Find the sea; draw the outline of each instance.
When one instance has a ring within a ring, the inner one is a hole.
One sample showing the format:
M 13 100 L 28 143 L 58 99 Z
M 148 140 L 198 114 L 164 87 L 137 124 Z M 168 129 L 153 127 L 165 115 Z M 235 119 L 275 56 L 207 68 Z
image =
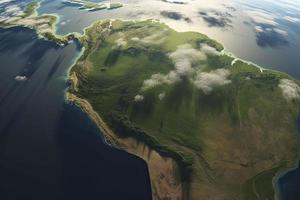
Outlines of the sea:
M 65 102 L 64 95 L 68 85 L 66 80 L 68 71 L 81 53 L 82 48 L 76 41 L 63 47 L 39 38 L 33 30 L 17 27 L 18 28 L 0 29 L 0 178 L 0 199 L 41 199 L 45 200 L 62 199 L 100 199 L 108 200 L 118 199 L 143 200 L 151 199 L 151 189 L 147 165 L 143 160 L 125 152 L 111 147 L 105 141 L 96 125 L 77 107 Z M 72 32 L 83 33 L 84 29 L 96 20 L 111 19 L 136 20 L 151 19 L 158 19 L 178 31 L 198 31 L 224 44 L 226 51 L 233 53 L 237 57 L 250 61 L 268 69 L 278 70 L 287 73 L 296 79 L 300 79 L 300 0 L 280 0 L 276 1 L 266 0 L 211 0 L 208 4 L 207 0 L 176 0 L 114 0 L 106 1 L 92 0 L 96 2 L 124 2 L 124 7 L 111 10 L 100 10 L 93 12 L 81 9 L 77 6 L 64 3 L 60 0 L 43 0 L 41 6 L 38 10 L 38 14 L 53 14 L 59 17 L 59 21 L 56 26 L 56 33 L 62 35 Z M 300 200 L 300 167 L 288 172 L 278 180 L 278 185 L 282 200 Z

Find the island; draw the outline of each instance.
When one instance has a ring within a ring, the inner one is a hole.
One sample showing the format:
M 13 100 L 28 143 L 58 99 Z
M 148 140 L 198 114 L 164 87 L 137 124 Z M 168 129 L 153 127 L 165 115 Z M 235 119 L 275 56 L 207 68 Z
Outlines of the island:
M 55 28 L 58 18 L 53 15 L 37 15 L 36 10 L 40 3 L 34 3 L 29 5 L 23 14 L 1 23 L 0 27 L 24 26 L 34 29 L 43 37 L 63 45 L 72 39 L 78 40 L 83 47 L 82 53 L 69 72 L 69 86 L 66 96 L 67 102 L 79 106 L 98 126 L 109 144 L 143 158 L 148 164 L 153 195 L 153 199 L 188 199 L 195 200 L 202 199 L 223 200 L 227 199 L 256 200 L 275 199 L 276 191 L 276 178 L 280 173 L 297 166 L 299 147 L 298 131 L 296 121 L 299 115 L 300 93 L 299 81 L 281 72 L 266 69 L 234 57 L 225 51 L 221 44 L 200 33 L 194 32 L 177 32 L 166 25 L 156 20 L 136 21 L 106 20 L 96 22 L 86 28 L 83 35 L 73 33 L 65 36 L 55 35 Z
M 75 34 L 80 35 L 77 33 L 71 33 L 64 36 L 57 35 L 55 32 L 56 32 L 56 24 L 58 21 L 59 17 L 55 15 L 49 14 L 38 15 L 37 10 L 40 6 L 41 2 L 37 1 L 35 1 L 28 4 L 22 14 L 10 18 L 10 19 L 0 22 L 0 27 L 5 28 L 7 28 L 19 26 L 26 27 L 35 30 L 39 35 L 41 37 L 45 39 L 50 40 L 62 46 L 67 44 L 72 40 L 76 38 Z
M 97 3 L 85 0 L 66 0 L 61 3 L 79 6 L 79 9 L 82 9 L 90 11 L 95 11 L 105 9 L 116 9 L 124 6 L 122 5 L 124 4 L 116 2 L 114 3 Z

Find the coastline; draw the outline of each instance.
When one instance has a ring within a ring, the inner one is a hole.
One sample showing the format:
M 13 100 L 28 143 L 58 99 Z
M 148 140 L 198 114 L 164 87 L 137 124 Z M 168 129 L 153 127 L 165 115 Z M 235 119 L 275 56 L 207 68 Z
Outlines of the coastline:
M 86 100 L 80 98 L 69 92 L 67 87 L 65 94 L 65 98 L 66 102 L 73 103 L 77 106 L 91 118 L 105 136 L 107 144 L 112 146 L 116 148 L 120 148 L 145 160 L 148 164 L 151 180 L 151 181 L 155 182 L 160 181 L 159 174 L 163 172 L 156 173 L 153 171 L 158 170 L 155 162 L 162 162 L 158 166 L 166 165 L 164 169 L 163 173 L 170 174 L 175 173 L 177 166 L 176 162 L 172 158 L 161 156 L 156 150 L 152 149 L 146 144 L 132 137 L 124 138 L 120 138 L 110 129 L 99 115 L 92 107 L 90 103 Z M 280 189 L 277 181 L 287 173 L 299 167 L 300 152 L 298 152 L 298 157 L 297 164 L 287 169 L 277 173 L 273 180 L 272 180 L 275 193 L 275 199 L 281 199 L 277 196 L 280 195 Z M 45 16 L 52 16 L 56 18 L 55 22 L 52 26 L 52 33 L 55 39 L 63 39 L 69 41 L 67 36 L 73 35 L 75 39 L 80 40 L 85 35 L 85 31 L 88 27 L 85 28 L 83 34 L 75 33 L 70 33 L 66 35 L 56 35 L 56 26 L 59 21 L 59 15 L 50 14 Z M 170 176 L 168 180 L 175 184 L 173 188 L 171 185 L 169 189 L 167 185 L 163 185 L 167 188 L 158 188 L 162 191 L 161 193 L 167 193 L 168 190 L 171 193 L 177 193 L 176 196 L 183 194 L 183 188 L 182 183 L 175 178 Z M 68 68 L 66 79 L 70 82 L 70 87 L 76 87 L 76 81 L 72 80 L 76 74 L 72 74 L 71 70 L 78 61 L 85 51 L 84 47 L 82 47 L 81 53 L 74 59 L 74 63 Z M 277 70 L 266 69 L 257 65 L 253 63 L 239 58 L 229 52 L 226 52 L 224 47 L 224 53 L 229 56 L 235 59 L 239 60 L 248 64 L 251 64 L 259 68 L 262 73 L 265 70 L 277 72 Z M 19 26 L 29 28 L 35 30 L 40 37 L 46 39 L 51 40 L 57 44 L 62 45 L 54 39 L 48 38 L 43 35 L 39 30 L 34 27 L 24 24 L 26 25 L 12 25 L 3 28 L 8 28 L 15 27 Z M 156 198 L 156 197 L 163 198 L 158 192 L 153 191 L 152 195 Z M 38 7 L 35 10 L 36 16 L 40 16 L 37 11 Z M 155 175 L 154 180 L 152 176 L 153 172 Z M 97 21 L 92 24 L 89 27 L 93 25 Z M 157 188 L 153 190 L 159 190 Z M 300 139 L 299 133 L 298 138 Z
M 281 198 L 281 191 L 279 183 L 279 180 L 283 177 L 288 173 L 299 168 L 300 167 L 299 162 L 300 164 L 300 149 L 298 152 L 298 159 L 294 165 L 289 168 L 288 168 L 284 170 L 280 171 L 274 176 L 272 181 L 275 194 L 275 200 L 284 200 L 282 199 Z M 298 131 L 298 140 L 300 140 L 300 134 Z
M 76 106 L 80 107 L 82 111 L 86 113 L 97 125 L 98 127 L 107 139 L 107 144 L 112 146 L 116 148 L 119 148 L 137 156 L 145 160 L 148 164 L 149 170 L 152 185 L 159 179 L 153 178 L 151 171 L 155 171 L 151 167 L 152 163 L 150 163 L 149 154 L 146 158 L 144 152 L 135 151 L 137 146 L 142 145 L 144 149 L 150 149 L 147 151 L 154 152 L 159 155 L 157 151 L 149 148 L 145 143 L 140 141 L 135 138 L 130 136 L 126 139 L 118 137 L 106 124 L 96 111 L 94 111 L 90 103 L 86 99 L 81 99 L 68 91 L 66 93 L 66 101 L 71 103 L 75 103 Z M 293 165 L 285 169 L 280 170 L 272 179 L 272 182 L 275 196 L 274 199 L 276 200 L 280 200 L 280 189 L 277 181 L 287 173 L 299 167 L 298 158 Z M 249 65 L 252 65 L 260 70 L 261 73 L 268 71 L 276 73 L 277 72 L 282 73 L 277 70 L 268 69 L 260 66 L 250 61 L 247 61 L 240 58 L 231 53 L 226 51 L 225 46 L 221 52 L 221 53 L 230 57 L 234 59 L 234 61 L 240 61 Z M 73 66 L 71 66 L 68 74 L 69 78 L 68 80 L 72 82 L 71 83 L 76 85 L 76 79 L 75 80 L 71 77 L 76 77 L 76 73 L 72 74 L 71 73 Z M 181 185 L 180 194 L 184 194 L 184 183 L 179 181 L 177 184 Z M 86 30 L 87 29 L 99 21 L 96 21 L 84 29 L 84 33 L 80 36 L 85 36 Z M 158 197 L 156 193 L 152 193 L 154 199 L 159 199 L 162 197 Z M 134 146 L 134 143 L 139 144 L 133 148 L 128 148 Z M 297 80 L 289 75 L 288 76 L 292 79 Z M 188 184 L 193 185 L 193 181 Z M 300 141 L 300 137 L 298 134 L 298 138 Z M 162 160 L 166 160 L 167 156 Z M 177 163 L 173 160 L 174 164 L 173 165 Z M 109 21 L 115 20 L 114 18 Z M 300 158 L 300 152 L 298 157 Z M 167 192 L 164 189 L 163 192 Z M 186 195 L 182 195 L 181 198 Z M 123 20 L 126 21 L 131 21 L 129 20 Z M 234 64 L 232 62 L 232 67 Z M 163 158 L 163 156 L 160 157 Z
M 150 178 L 152 189 L 152 199 L 163 199 L 167 197 L 171 199 L 183 199 L 184 189 L 183 185 L 174 175 L 176 172 L 178 167 L 176 162 L 171 158 L 161 156 L 156 150 L 152 149 L 146 144 L 132 137 L 121 138 L 116 136 L 116 134 L 110 129 L 99 115 L 93 109 L 89 102 L 74 95 L 67 91 L 65 97 L 69 103 L 73 103 L 89 116 L 91 120 L 95 123 L 103 134 L 107 144 L 120 149 L 124 150 L 145 160 L 147 163 L 151 180 Z

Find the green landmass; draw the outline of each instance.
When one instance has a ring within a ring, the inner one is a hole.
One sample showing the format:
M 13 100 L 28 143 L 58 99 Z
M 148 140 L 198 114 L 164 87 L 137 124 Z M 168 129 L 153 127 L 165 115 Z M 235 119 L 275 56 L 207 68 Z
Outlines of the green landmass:
M 193 199 L 201 199 L 213 195 L 212 199 L 238 199 L 253 200 L 274 199 L 275 195 L 272 180 L 278 172 L 296 165 L 299 146 L 296 123 L 299 105 L 299 82 L 287 75 L 276 71 L 264 70 L 235 58 L 221 52 L 223 49 L 222 45 L 202 34 L 193 32 L 176 32 L 164 24 L 151 20 L 135 22 L 111 21 L 97 22 L 85 30 L 84 36 L 71 34 L 62 37 L 54 34 L 55 25 L 57 18 L 52 15 L 35 15 L 39 4 L 35 2 L 28 5 L 23 14 L 8 22 L 1 23 L 1 27 L 23 26 L 35 29 L 41 35 L 60 44 L 64 44 L 77 37 L 85 48 L 84 52 L 70 72 L 76 83 L 72 82 L 69 92 L 88 101 L 109 127 L 121 138 L 133 137 L 143 142 L 164 156 L 173 158 L 179 165 L 178 173 L 174 174 L 180 181 L 191 185 L 189 192 Z M 84 8 L 95 9 L 94 4 L 86 4 Z M 294 93 L 290 96 L 284 91 L 286 87 Z M 110 4 L 111 9 L 119 7 L 119 4 Z
M 40 4 L 36 1 L 32 1 L 34 2 L 29 3 L 26 7 L 23 14 L 20 16 L 23 18 L 29 17 L 29 16 L 34 14 L 39 5 Z
M 68 4 L 78 5 L 79 7 L 79 9 L 85 9 L 91 11 L 93 11 L 105 9 L 116 9 L 124 6 L 123 5 L 122 3 L 97 3 L 86 0 L 65 0 L 67 1 L 63 1 L 63 3 Z
M 116 21 L 97 22 L 85 30 L 85 35 L 79 39 L 85 48 L 84 53 L 72 69 L 70 73 L 77 76 L 76 87 L 72 85 L 68 91 L 79 97 L 88 100 L 95 110 L 113 130 L 120 137 L 133 137 L 144 142 L 164 156 L 173 157 L 179 164 L 179 178 L 182 182 L 196 184 L 199 188 L 190 191 L 191 195 L 201 198 L 213 194 L 219 199 L 274 199 L 273 178 L 278 171 L 296 165 L 299 142 L 297 135 L 296 119 L 298 115 L 299 102 L 298 98 L 286 98 L 283 94 L 282 88 L 278 86 L 285 80 L 298 84 L 295 80 L 283 73 L 267 70 L 262 71 L 255 66 L 239 60 L 233 63 L 234 58 L 221 52 L 222 45 L 202 34 L 194 32 L 176 32 L 165 25 L 151 20 L 136 22 Z M 181 48 L 186 52 L 191 52 L 189 73 L 182 74 L 176 65 L 184 66 L 185 59 L 182 55 Z M 178 80 L 172 81 L 172 72 L 176 73 Z M 151 87 L 146 86 L 151 83 Z
M 8 28 L 18 26 L 27 27 L 36 30 L 39 35 L 40 36 L 44 38 L 52 41 L 56 43 L 61 45 L 65 45 L 71 40 L 75 38 L 75 37 L 74 33 L 69 34 L 64 36 L 60 36 L 55 34 L 55 26 L 57 22 L 57 16 L 48 14 L 39 15 L 38 16 L 36 11 L 40 6 L 40 2 L 38 1 L 33 1 L 27 5 L 23 13 L 18 16 L 12 18 L 12 19 L 0 23 L 0 27 Z

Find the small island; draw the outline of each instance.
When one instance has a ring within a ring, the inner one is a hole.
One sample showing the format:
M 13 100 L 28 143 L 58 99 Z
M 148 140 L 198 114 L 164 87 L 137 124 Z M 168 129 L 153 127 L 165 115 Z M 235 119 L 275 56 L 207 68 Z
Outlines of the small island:
M 124 6 L 123 5 L 122 3 L 97 3 L 85 0 L 66 0 L 61 3 L 75 5 L 78 5 L 80 10 L 81 9 L 82 9 L 90 11 L 95 11 L 105 9 L 116 9 Z

